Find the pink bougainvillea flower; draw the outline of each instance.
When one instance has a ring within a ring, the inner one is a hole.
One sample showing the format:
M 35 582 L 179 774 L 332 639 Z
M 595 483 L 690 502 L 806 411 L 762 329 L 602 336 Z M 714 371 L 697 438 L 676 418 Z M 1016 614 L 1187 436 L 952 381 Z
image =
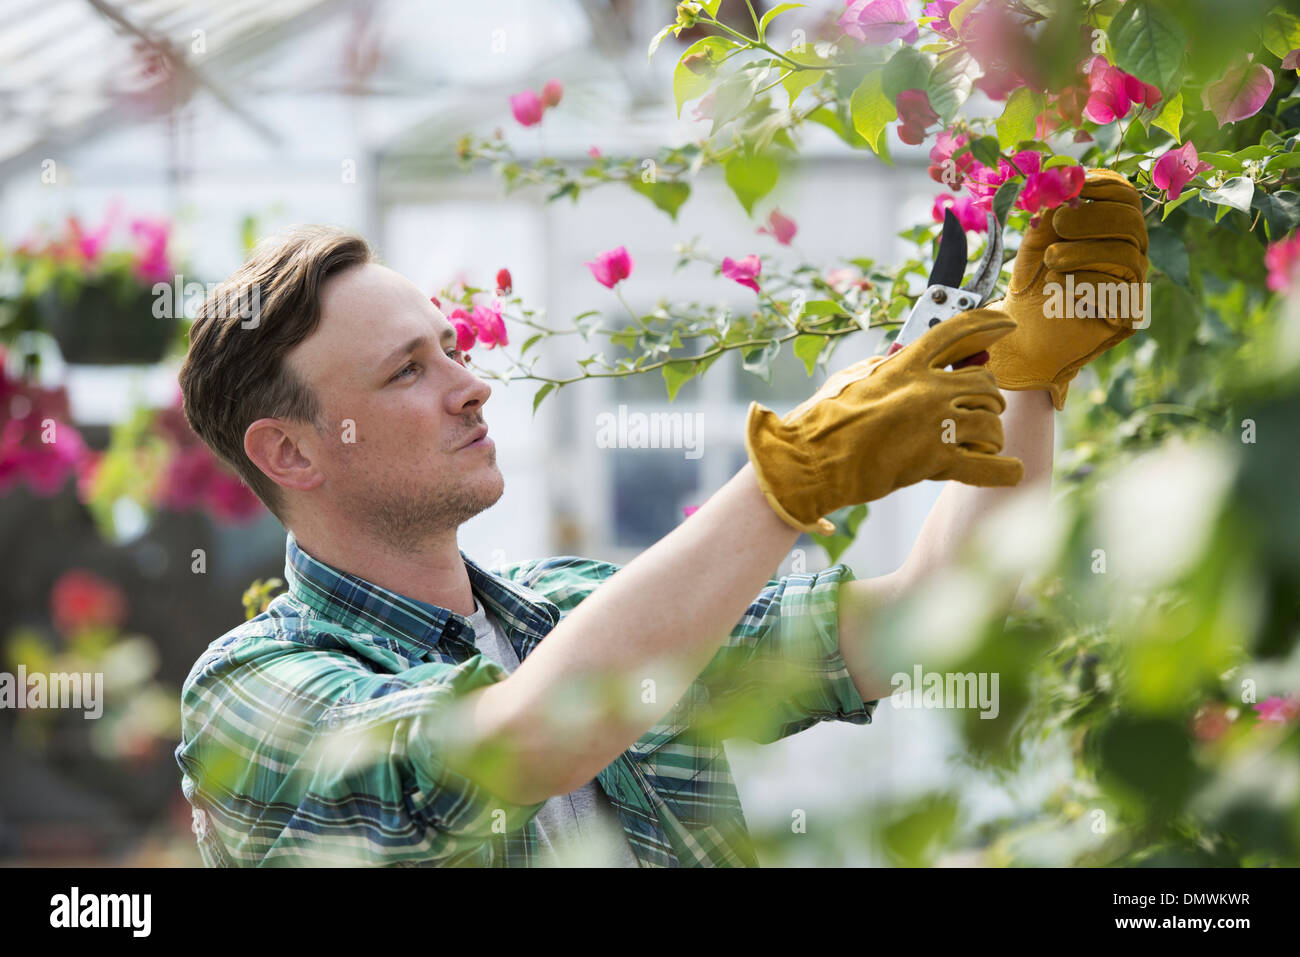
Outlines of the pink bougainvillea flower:
M 715 91 L 711 91 L 698 100 L 696 107 L 692 111 L 693 118 L 698 121 L 712 119 L 715 96 Z
M 761 272 L 761 261 L 759 256 L 751 254 L 740 260 L 734 260 L 729 257 L 724 257 L 721 266 L 722 275 L 733 280 L 738 283 L 759 292 L 760 288 L 756 280 Z
M 1214 702 L 1200 706 L 1191 721 L 1191 730 L 1194 737 L 1201 741 L 1210 742 L 1217 740 L 1229 729 L 1232 723 L 1228 708 L 1219 702 Z
M 1253 116 L 1262 108 L 1273 91 L 1275 80 L 1272 70 L 1263 64 L 1252 62 L 1252 54 L 1232 66 L 1219 81 L 1205 86 L 1202 92 L 1202 102 L 1205 108 L 1213 112 L 1220 126 Z
M 556 79 L 552 79 L 545 84 L 542 90 L 540 99 L 545 108 L 557 107 L 561 101 L 563 94 L 563 87 L 560 81 Z
M 904 0 L 846 0 L 846 10 L 837 22 L 846 34 L 865 44 L 885 44 L 900 38 L 906 43 L 915 43 L 919 34 L 918 26 L 912 19 Z
M 442 306 L 440 299 L 435 295 L 430 296 L 430 300 L 441 312 Z
M 501 268 L 496 275 L 496 285 L 498 293 L 508 295 L 511 293 L 513 286 L 512 277 L 510 271 L 505 268 Z
M 1271 696 L 1264 701 L 1255 705 L 1254 709 L 1260 714 L 1261 721 L 1266 721 L 1278 723 L 1286 723 L 1300 718 L 1300 700 L 1288 695 L 1284 698 L 1280 696 Z
M 125 621 L 127 613 L 126 595 L 117 585 L 88 570 L 73 568 L 61 574 L 52 587 L 50 594 L 51 616 L 57 629 L 64 634 L 72 634 L 84 628 L 104 627 L 117 628 Z
M 1268 271 L 1267 285 L 1271 291 L 1283 291 L 1289 287 L 1296 272 L 1297 263 L 1300 263 L 1300 233 L 1270 244 L 1265 252 L 1265 261 Z
M 924 141 L 926 129 L 934 123 L 938 122 L 940 118 L 933 110 L 925 91 L 918 89 L 902 90 L 898 95 L 896 106 L 901 122 L 897 132 L 902 141 L 911 145 L 918 145 Z
M 457 350 L 468 351 L 475 344 L 477 336 L 471 315 L 462 308 L 458 307 L 447 317 L 457 332 Z
M 939 194 L 935 199 L 931 213 L 935 222 L 943 222 L 945 209 L 950 207 L 964 230 L 977 232 L 987 231 L 987 217 L 984 211 L 980 210 L 971 197 L 965 196 L 955 197 L 950 194 Z
M 794 220 L 781 214 L 778 209 L 773 209 L 769 215 L 767 224 L 758 228 L 757 232 L 772 235 L 781 245 L 789 245 L 797 231 L 797 225 Z
M 1016 203 L 1018 207 L 1035 214 L 1045 209 L 1055 208 L 1078 196 L 1085 182 L 1085 170 L 1077 164 L 1050 168 L 1027 176 Z
M 963 0 L 934 0 L 925 5 L 922 12 L 923 16 L 940 18 L 928 24 L 932 29 L 949 39 L 957 39 L 957 32 L 950 20 L 950 15 L 954 9 L 960 5 Z
M 929 174 L 935 181 L 948 186 L 955 191 L 960 189 L 963 179 L 978 163 L 974 156 L 968 152 L 953 160 L 953 154 L 967 143 L 968 139 L 965 134 L 952 135 L 950 131 L 944 130 L 937 135 L 935 144 L 930 151 L 931 164 L 928 170 Z
M 79 433 L 69 422 L 70 415 L 67 391 L 62 387 L 46 389 L 17 378 L 10 378 L 4 373 L 5 353 L 0 348 L 0 493 L 22 482 L 35 494 L 49 496 L 59 492 L 69 476 L 77 473 L 92 455 Z
M 1162 98 L 1159 89 L 1112 65 L 1101 55 L 1093 57 L 1088 73 L 1089 95 L 1082 113 L 1086 118 L 1102 125 L 1121 119 L 1128 114 L 1134 104 L 1152 107 Z
M 634 266 L 634 262 L 624 246 L 620 246 L 612 250 L 599 254 L 594 261 L 585 263 L 591 271 L 595 279 L 603 285 L 612 289 L 619 282 L 629 277 Z
M 1024 79 L 1016 72 L 999 64 L 995 64 L 991 67 L 985 69 L 985 74 L 975 81 L 974 86 L 991 99 L 997 101 L 1003 101 L 1016 89 L 1027 84 Z
M 130 230 L 138 243 L 137 257 L 134 267 L 137 276 L 143 281 L 150 284 L 173 278 L 173 269 L 167 254 L 167 248 L 171 227 L 170 221 L 159 219 L 139 218 L 130 222 Z
M 601 159 L 602 154 L 598 147 L 593 144 L 588 150 L 588 155 L 595 159 Z
M 977 162 L 971 169 L 966 180 L 966 188 L 974 198 L 976 207 L 986 213 L 992 210 L 992 202 L 998 188 L 1006 181 L 1020 174 L 1024 174 L 1027 179 L 1041 170 L 1042 156 L 1033 150 L 1017 152 L 1014 157 L 1014 166 L 1004 157 L 999 158 L 998 168 L 994 170 Z
M 519 93 L 512 95 L 509 99 L 512 112 L 516 120 L 525 127 L 540 124 L 544 110 L 543 102 L 533 90 L 525 90 Z
M 1189 140 L 1181 148 L 1169 150 L 1156 161 L 1152 169 L 1152 182 L 1158 188 L 1166 190 L 1168 199 L 1173 200 L 1178 198 L 1184 186 L 1192 179 L 1200 173 L 1212 168 L 1211 164 L 1199 160 L 1198 154 L 1194 144 Z
M 507 332 L 501 313 L 501 302 L 495 299 L 489 304 L 475 305 L 471 318 L 479 342 L 489 349 L 499 345 L 508 345 Z

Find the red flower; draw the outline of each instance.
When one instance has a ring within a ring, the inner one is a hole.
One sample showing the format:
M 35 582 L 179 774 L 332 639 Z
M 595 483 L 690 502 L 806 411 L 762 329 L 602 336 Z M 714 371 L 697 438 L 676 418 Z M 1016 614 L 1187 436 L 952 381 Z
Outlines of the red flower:
M 986 213 L 978 207 L 973 199 L 967 196 L 955 197 L 950 194 L 938 194 L 932 208 L 932 217 L 935 222 L 943 222 L 945 207 L 950 207 L 965 231 L 986 232 L 988 227 Z
M 774 209 L 769 215 L 767 225 L 760 227 L 757 232 L 772 235 L 780 244 L 789 245 L 797 231 L 797 224 L 791 219 L 781 214 L 778 209 Z
M 485 347 L 490 349 L 497 345 L 508 345 L 506 328 L 501 313 L 501 305 L 499 300 L 493 300 L 490 305 L 479 304 L 474 307 L 471 317 L 478 339 Z
M 531 126 L 540 123 L 544 109 L 543 103 L 535 92 L 531 90 L 526 90 L 509 97 L 511 109 L 516 120 L 523 126 Z
M 497 293 L 505 295 L 509 295 L 512 290 L 512 279 L 510 271 L 505 268 L 501 268 L 496 275 L 496 281 Z
M 125 619 L 127 612 L 126 597 L 119 587 L 91 572 L 83 569 L 72 569 L 59 576 L 51 590 L 51 614 L 56 627 L 61 633 L 70 634 L 87 627 L 119 627 Z
M 543 105 L 547 108 L 558 106 L 561 101 L 563 94 L 563 87 L 559 80 L 553 78 L 544 85 L 540 98 Z
M 629 277 L 634 265 L 632 258 L 622 245 L 612 250 L 599 254 L 594 261 L 585 263 L 591 271 L 595 279 L 603 285 L 611 289 L 619 282 Z
M 457 350 L 468 351 L 476 343 L 476 334 L 471 315 L 458 306 L 448 318 L 457 332 Z
M 738 261 L 728 257 L 724 257 L 721 266 L 722 275 L 759 293 L 760 288 L 756 280 L 761 272 L 761 261 L 758 255 L 749 255 Z
M 1028 175 L 1020 193 L 1016 205 L 1029 212 L 1035 214 L 1044 209 L 1055 208 L 1078 196 L 1085 182 L 1085 173 L 1082 167 L 1077 165 L 1069 165 L 1056 167 Z
M 939 121 L 940 117 L 932 109 L 925 91 L 918 89 L 908 89 L 899 93 L 897 100 L 897 108 L 901 123 L 898 129 L 898 135 L 903 142 L 913 145 L 919 145 L 924 140 L 926 128 Z

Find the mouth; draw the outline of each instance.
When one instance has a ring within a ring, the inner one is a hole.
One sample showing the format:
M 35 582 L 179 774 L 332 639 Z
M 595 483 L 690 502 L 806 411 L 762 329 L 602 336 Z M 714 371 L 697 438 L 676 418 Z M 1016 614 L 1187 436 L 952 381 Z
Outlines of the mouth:
M 471 434 L 469 440 L 457 449 L 457 451 L 470 448 L 479 448 L 492 446 L 494 443 L 488 436 L 488 427 L 484 424 L 476 428 Z

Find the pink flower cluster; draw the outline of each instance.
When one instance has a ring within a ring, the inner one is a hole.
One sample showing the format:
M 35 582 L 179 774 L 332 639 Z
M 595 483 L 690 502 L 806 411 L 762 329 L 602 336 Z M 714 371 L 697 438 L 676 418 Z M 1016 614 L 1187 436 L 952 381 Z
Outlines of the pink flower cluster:
M 102 266 L 104 255 L 110 251 L 110 239 L 123 219 L 121 201 L 111 204 L 102 224 L 90 230 L 83 225 L 78 217 L 67 217 L 63 234 L 43 242 L 31 237 L 17 246 L 16 252 L 21 258 L 48 257 L 61 264 L 77 265 L 88 273 Z M 143 283 L 150 284 L 171 279 L 174 269 L 168 250 L 172 226 L 169 221 L 161 218 L 137 217 L 125 223 L 134 243 L 130 257 L 132 273 Z
M 516 120 L 523 126 L 532 126 L 540 123 L 546 109 L 558 106 L 563 96 L 563 87 L 559 80 L 553 79 L 545 84 L 540 95 L 532 90 L 525 90 L 509 97 L 512 112 Z
M 5 492 L 22 482 L 35 494 L 48 497 L 57 494 L 69 477 L 83 469 L 92 457 L 80 434 L 69 422 L 68 397 L 64 388 L 45 389 L 18 379 L 10 379 L 5 371 L 6 360 L 4 350 L 0 348 L 0 492 Z
M 591 271 L 594 278 L 603 285 L 611 289 L 620 282 L 629 277 L 634 266 L 634 261 L 624 246 L 619 246 L 614 249 L 599 254 L 595 260 L 585 263 Z
M 263 504 L 237 474 L 217 458 L 190 428 L 182 410 L 179 393 L 171 407 L 161 410 L 155 424 L 155 429 L 171 446 L 172 452 L 158 490 L 158 505 L 176 511 L 203 508 L 222 521 L 247 522 L 263 514 Z
M 1142 107 L 1152 107 L 1162 99 L 1159 89 L 1147 83 L 1109 63 L 1103 55 L 1093 57 L 1088 73 L 1089 95 L 1082 114 L 1088 119 L 1102 125 L 1124 118 L 1136 104 Z
M 1297 274 L 1297 265 L 1300 261 L 1300 234 L 1296 234 L 1268 245 L 1265 255 L 1265 261 L 1268 271 L 1267 285 L 1270 290 L 1280 292 L 1288 289 Z
M 930 151 L 932 177 L 956 190 L 963 183 L 971 196 L 969 203 L 953 203 L 953 211 L 968 229 L 973 229 L 976 218 L 982 219 L 992 208 L 992 201 L 999 187 L 1014 176 L 1025 174 L 1025 180 L 1015 206 L 1034 214 L 1065 204 L 1079 196 L 1085 181 L 1085 173 L 1081 165 L 1071 164 L 1042 169 L 1042 155 L 1032 150 L 1017 152 L 1011 160 L 1000 156 L 996 170 L 978 161 L 969 152 L 955 158 L 954 154 L 968 142 L 964 133 L 954 136 L 946 131 L 940 134 L 935 146 Z M 945 205 L 942 194 L 935 202 L 932 213 L 936 221 L 942 221 Z
M 1152 182 L 1158 188 L 1166 190 L 1169 201 L 1177 199 L 1185 185 L 1197 175 L 1212 168 L 1210 164 L 1200 160 L 1195 146 L 1189 139 L 1182 147 L 1169 150 L 1156 161 L 1152 168 Z
M 479 342 L 488 350 L 498 345 L 509 345 L 508 336 L 502 313 L 502 304 L 500 299 L 480 293 L 472 301 L 472 312 L 458 306 L 447 316 L 457 333 L 457 349 L 467 351 Z M 509 274 L 503 269 L 498 275 L 499 284 L 503 273 Z M 435 304 L 440 306 L 437 297 L 432 297 Z M 502 287 L 498 284 L 498 290 L 502 292 Z

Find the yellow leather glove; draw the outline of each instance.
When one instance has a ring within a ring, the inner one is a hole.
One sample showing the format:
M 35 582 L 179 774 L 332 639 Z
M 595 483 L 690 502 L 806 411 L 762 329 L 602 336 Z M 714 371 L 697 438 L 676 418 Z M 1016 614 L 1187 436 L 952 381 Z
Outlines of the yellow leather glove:
M 1080 197 L 1085 201 L 1077 207 L 1062 206 L 1044 213 L 1024 237 L 1017 254 L 1006 299 L 990 306 L 1006 311 L 1017 322 L 1017 329 L 991 347 L 988 366 L 1003 390 L 1049 390 L 1055 409 L 1062 410 L 1070 383 L 1081 367 L 1134 333 L 1147 319 L 1137 308 L 1149 308 L 1148 298 L 1139 287 L 1109 288 L 1112 283 L 1144 284 L 1148 266 L 1148 237 L 1138 192 L 1122 175 L 1108 170 L 1089 170 Z M 1089 284 L 1095 306 L 1077 300 Z M 1117 314 L 1105 316 L 1114 302 Z M 1045 289 L 1054 282 L 1060 289 Z
M 767 500 L 782 520 L 806 533 L 831 534 L 835 527 L 822 516 L 842 507 L 879 499 L 896 489 L 927 479 L 953 479 L 977 486 L 1013 486 L 1023 478 L 1023 466 L 1019 459 L 998 456 L 1004 442 L 1000 415 L 1006 405 L 989 370 L 977 365 L 947 372 L 945 366 L 983 351 L 1015 328 L 1007 314 L 985 309 L 963 312 L 934 327 L 904 349 L 888 357 L 872 356 L 831 375 L 816 393 L 783 418 L 755 401 L 749 407 L 745 447 Z

